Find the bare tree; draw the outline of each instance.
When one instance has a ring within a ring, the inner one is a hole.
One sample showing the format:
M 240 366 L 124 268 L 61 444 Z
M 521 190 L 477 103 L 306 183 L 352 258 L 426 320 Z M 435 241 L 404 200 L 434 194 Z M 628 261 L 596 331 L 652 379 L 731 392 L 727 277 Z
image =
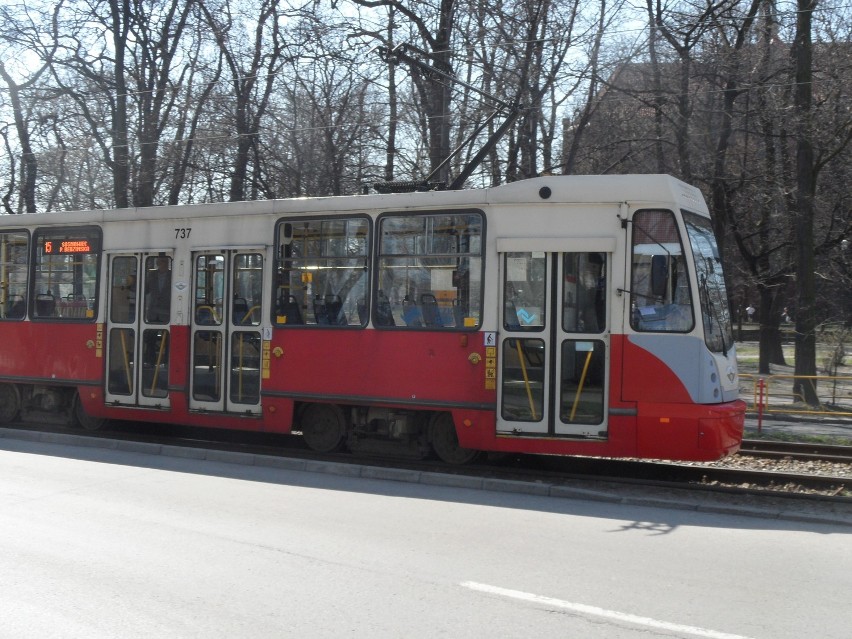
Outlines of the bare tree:
M 13 151 L 9 139 L 9 128 L 3 125 L 0 129 L 0 135 L 3 141 L 3 146 L 9 159 L 9 178 L 5 189 L 2 195 L 3 208 L 7 213 L 12 214 L 16 212 L 12 204 L 12 198 L 16 189 L 16 168 Z
M 30 134 L 20 96 L 22 90 L 32 87 L 46 67 L 42 67 L 37 73 L 28 80 L 22 83 L 16 82 L 6 69 L 5 65 L 0 60 L 0 76 L 6 84 L 9 92 L 15 125 L 21 150 L 22 168 L 23 175 L 21 192 L 24 205 L 24 212 L 29 213 L 36 212 L 35 192 L 38 164 L 30 142 Z
M 194 1 L 173 0 L 149 6 L 138 0 L 133 4 L 133 19 L 130 24 L 133 46 L 126 51 L 132 62 L 127 65 L 127 74 L 132 80 L 135 87 L 134 102 L 136 109 L 136 140 L 138 144 L 138 162 L 134 164 L 137 173 L 132 183 L 133 205 L 143 207 L 155 204 L 155 186 L 159 178 L 157 165 L 160 140 L 166 130 L 174 126 L 171 115 L 175 112 L 180 89 L 190 70 L 184 67 L 174 79 L 172 74 L 176 58 L 181 55 L 192 63 L 200 43 L 196 40 L 196 50 L 182 49 L 184 31 L 195 7 Z M 189 110 L 199 112 L 198 104 Z M 178 173 L 184 170 L 178 167 Z
M 601 0 L 596 28 L 591 39 L 591 47 L 587 56 L 588 67 L 578 76 L 586 82 L 585 98 L 579 102 L 576 115 L 571 124 L 570 135 L 566 135 L 564 142 L 563 172 L 569 174 L 574 172 L 578 155 L 591 119 L 598 105 L 602 83 L 601 52 L 604 32 L 611 19 L 607 16 L 607 5 L 606 0 Z M 621 7 L 620 3 L 617 8 Z
M 87 121 L 92 135 L 112 176 L 112 207 L 125 208 L 130 205 L 130 151 L 128 129 L 128 88 L 125 73 L 125 57 L 133 15 L 131 0 L 103 0 L 86 7 L 67 5 L 58 18 L 57 40 L 58 50 L 51 68 L 57 93 L 74 101 L 80 116 Z M 97 24 L 101 30 L 91 28 Z M 107 125 L 106 131 L 102 126 L 105 121 Z
M 22 81 L 17 81 L 1 59 L 0 62 L 0 76 L 7 87 L 16 130 L 20 147 L 22 176 L 21 185 L 21 198 L 23 202 L 23 212 L 30 213 L 36 212 L 36 189 L 38 170 L 38 161 L 31 144 L 30 127 L 21 93 L 36 86 L 42 76 L 48 69 L 57 45 L 42 48 L 37 35 L 39 28 L 31 13 L 23 8 L 23 15 L 15 14 L 11 7 L 3 6 L 0 10 L 0 20 L 3 24 L 2 35 L 7 44 L 24 49 L 35 48 L 42 54 L 41 64 Z M 54 19 L 59 7 L 58 5 L 53 14 Z M 44 20 L 50 20 L 47 15 Z
M 817 177 L 812 137 L 813 54 L 812 33 L 812 13 L 817 4 L 817 0 L 797 0 L 797 12 L 796 29 L 791 54 L 795 69 L 794 105 L 797 120 L 796 131 L 795 211 L 796 251 L 796 271 L 798 298 L 796 317 L 796 349 L 794 393 L 800 396 L 810 405 L 818 405 L 815 380 L 805 380 L 800 376 L 811 376 L 816 374 L 816 357 L 814 269 L 814 199 Z
M 303 26 L 299 30 L 313 29 L 315 34 L 299 58 L 290 60 L 270 116 L 276 123 L 276 127 L 268 132 L 263 154 L 264 159 L 265 193 L 270 196 L 339 195 L 361 191 L 365 180 L 380 180 L 388 167 L 382 167 L 381 155 L 385 152 L 378 131 L 386 117 L 386 110 L 379 105 L 372 77 L 351 72 L 351 55 L 339 48 L 341 40 L 332 37 L 338 27 L 311 20 L 311 26 Z M 361 72 L 366 72 L 370 66 L 365 64 Z
M 181 108 L 177 109 L 170 124 L 174 132 L 174 139 L 170 149 L 164 154 L 171 156 L 171 161 L 165 163 L 172 171 L 161 176 L 167 186 L 168 196 L 167 204 L 178 204 L 181 200 L 181 196 L 190 167 L 197 145 L 196 136 L 201 127 L 202 116 L 211 117 L 205 110 L 221 77 L 224 57 L 219 53 L 215 66 L 206 64 L 198 57 L 192 58 L 182 78 L 185 88 Z M 200 23 L 196 25 L 196 38 L 200 43 L 203 27 Z
M 677 8 L 671 9 L 658 2 L 654 4 L 653 0 L 646 0 L 649 18 L 663 41 L 668 44 L 675 53 L 679 63 L 677 67 L 678 79 L 673 99 L 676 107 L 672 121 L 679 166 L 678 174 L 686 181 L 692 182 L 694 178 L 692 163 L 692 147 L 690 143 L 690 129 L 693 105 L 691 97 L 692 66 L 696 49 L 700 49 L 705 33 L 714 27 L 715 17 L 722 7 L 731 0 L 713 0 L 698 8 L 695 13 L 680 13 Z
M 420 39 L 419 45 L 424 55 L 424 65 L 433 67 L 438 73 L 429 73 L 422 64 L 406 64 L 418 94 L 428 140 L 428 153 L 430 165 L 430 173 L 439 169 L 436 179 L 443 182 L 449 182 L 449 164 L 443 164 L 450 154 L 450 118 L 453 83 L 448 78 L 454 75 L 452 61 L 454 53 L 452 40 L 454 33 L 457 5 L 456 0 L 438 0 L 434 4 L 421 2 L 404 2 L 400 0 L 351 0 L 354 4 L 369 8 L 386 7 L 408 20 Z
M 202 9 L 229 71 L 233 102 L 231 116 L 233 120 L 236 147 L 233 158 L 229 194 L 229 201 L 243 201 L 250 195 L 256 198 L 257 179 L 250 184 L 251 192 L 247 193 L 247 181 L 251 159 L 257 150 L 262 121 L 267 110 L 277 76 L 285 59 L 285 51 L 288 45 L 283 36 L 281 23 L 284 15 L 279 0 L 260 0 L 256 6 L 225 0 L 219 4 L 201 2 Z M 241 19 L 241 11 L 246 11 L 246 22 Z

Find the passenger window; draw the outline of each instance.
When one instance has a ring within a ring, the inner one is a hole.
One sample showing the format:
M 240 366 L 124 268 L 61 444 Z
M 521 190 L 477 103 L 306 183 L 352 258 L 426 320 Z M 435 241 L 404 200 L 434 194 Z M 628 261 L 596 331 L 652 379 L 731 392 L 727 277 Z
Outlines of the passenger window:
M 114 323 L 133 323 L 136 319 L 136 308 L 137 292 L 136 279 L 138 268 L 138 263 L 136 257 L 128 256 L 117 256 L 112 261 L 111 274 L 110 321 Z
M 376 326 L 422 329 L 477 329 L 481 323 L 482 301 L 482 274 L 483 216 L 480 211 L 422 215 L 387 215 L 380 218 L 380 251 L 378 263 L 378 288 L 375 298 L 373 321 Z
M 670 211 L 648 211 L 638 211 L 633 219 L 631 298 L 630 324 L 633 330 L 655 332 L 690 332 L 695 326 L 688 271 L 682 243 L 674 216 Z
M 277 325 L 328 327 L 364 327 L 367 322 L 367 295 L 369 279 L 370 225 L 368 218 L 331 218 L 280 222 L 277 232 L 278 260 L 277 264 L 274 321 Z
M 221 254 L 204 254 L 196 256 L 195 273 L 195 317 L 194 322 L 199 325 L 218 326 L 223 323 L 223 305 L 225 282 L 225 256 Z
M 233 296 L 232 307 L 233 324 L 243 326 L 259 326 L 261 322 L 263 259 L 261 254 L 254 253 L 250 254 L 239 254 L 234 258 L 232 292 Z
M 506 254 L 504 265 L 504 328 L 511 331 L 539 332 L 545 329 L 548 272 L 546 254 L 542 252 L 513 252 Z
M 564 253 L 563 258 L 562 308 L 563 331 L 575 333 L 600 333 L 606 330 L 606 254 L 594 252 L 588 253 Z
M 33 282 L 33 317 L 37 319 L 66 320 L 92 320 L 96 317 L 101 236 L 100 228 L 95 227 L 84 228 L 38 229 L 34 235 L 35 255 Z
M 144 317 L 146 322 L 152 324 L 169 324 L 171 315 L 172 269 L 172 258 L 163 254 L 151 256 L 146 259 L 145 268 L 144 301 Z
M 27 300 L 27 289 L 29 242 L 28 234 L 24 231 L 11 231 L 0 233 L 0 319 L 17 320 L 22 319 L 26 316 Z

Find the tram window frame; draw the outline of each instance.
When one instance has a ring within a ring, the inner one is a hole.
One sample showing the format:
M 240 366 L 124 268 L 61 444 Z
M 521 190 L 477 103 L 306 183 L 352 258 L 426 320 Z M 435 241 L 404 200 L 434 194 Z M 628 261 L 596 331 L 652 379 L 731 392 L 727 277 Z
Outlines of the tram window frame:
M 482 209 L 446 209 L 410 212 L 386 212 L 377 217 L 377 256 L 373 288 L 375 292 L 372 313 L 373 327 L 389 330 L 440 331 L 476 331 L 481 328 L 484 314 L 485 256 L 487 217 Z M 443 237 L 460 237 L 459 229 L 463 230 L 468 240 L 467 250 L 460 250 L 457 239 L 455 250 L 449 251 L 434 240 Z M 434 221 L 458 218 L 449 225 L 456 231 L 436 236 Z M 404 267 L 406 273 L 404 281 L 397 283 L 393 277 L 387 282 L 386 275 Z
M 23 321 L 27 315 L 30 263 L 31 236 L 28 229 L 6 229 L 0 232 L 0 320 L 9 321 Z M 14 255 L 9 256 L 9 245 L 7 239 L 18 235 L 18 241 L 12 245 Z M 13 248 L 23 240 L 22 250 Z M 20 275 L 24 277 L 20 282 Z
M 81 226 L 77 227 L 39 227 L 33 231 L 29 308 L 31 320 L 39 321 L 66 322 L 93 322 L 97 319 L 99 303 L 102 250 L 102 229 L 98 226 Z M 78 245 L 67 252 L 45 253 L 45 247 L 47 242 L 64 242 L 86 242 L 85 251 Z M 70 278 L 61 276 L 54 281 L 53 274 L 69 274 Z M 87 261 L 84 256 L 93 256 Z
M 545 252 L 541 251 L 505 252 L 503 259 L 503 328 L 508 331 L 519 332 L 541 332 L 545 330 L 549 311 L 547 289 L 551 274 L 551 268 Z
M 710 219 L 682 208 L 681 212 L 686 233 L 693 255 L 692 263 L 696 274 L 695 278 L 698 283 L 698 305 L 705 335 L 705 342 L 711 352 L 724 353 L 733 346 L 733 330 L 724 275 L 718 248 Z
M 691 333 L 695 328 L 695 305 L 692 295 L 692 273 L 677 215 L 670 209 L 643 209 L 635 212 L 632 219 L 632 235 L 630 247 L 631 263 L 631 297 L 630 326 L 634 331 L 657 333 Z M 659 247 L 660 253 L 637 253 L 637 247 L 652 246 Z M 640 267 L 637 255 L 649 257 Z M 647 215 L 650 219 L 647 225 L 642 223 Z
M 278 219 L 275 229 L 275 264 L 273 282 L 272 324 L 280 328 L 361 329 L 367 327 L 370 295 L 370 284 L 372 280 L 373 222 L 368 215 L 320 215 Z M 347 279 L 361 271 L 347 289 Z M 343 272 L 343 277 L 330 277 L 334 271 Z M 301 249 L 293 256 L 295 248 Z

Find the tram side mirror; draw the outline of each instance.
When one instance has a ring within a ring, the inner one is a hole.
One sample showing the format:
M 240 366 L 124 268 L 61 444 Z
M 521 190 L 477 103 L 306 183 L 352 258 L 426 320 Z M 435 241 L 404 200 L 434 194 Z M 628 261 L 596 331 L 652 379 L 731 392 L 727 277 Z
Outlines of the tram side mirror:
M 661 297 L 665 296 L 667 290 L 668 268 L 668 263 L 669 257 L 665 255 L 653 255 L 651 262 L 651 284 L 652 294 L 656 297 Z

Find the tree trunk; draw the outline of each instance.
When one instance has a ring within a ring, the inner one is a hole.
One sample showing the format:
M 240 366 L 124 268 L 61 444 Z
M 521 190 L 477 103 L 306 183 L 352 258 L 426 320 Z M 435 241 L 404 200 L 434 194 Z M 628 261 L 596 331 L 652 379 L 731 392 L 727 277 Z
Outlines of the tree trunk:
M 782 337 L 780 329 L 780 315 L 776 311 L 776 300 L 775 289 L 758 283 L 758 293 L 760 298 L 759 311 L 759 373 L 766 375 L 771 374 L 770 364 L 786 365 L 783 350 Z
M 816 390 L 816 380 L 801 379 L 801 376 L 812 376 L 816 374 L 815 297 L 814 255 L 814 195 L 816 179 L 814 163 L 814 152 L 811 139 L 812 61 L 811 20 L 817 0 L 798 0 L 797 30 L 793 48 L 793 58 L 795 65 L 795 103 L 797 118 L 796 189 L 796 267 L 798 300 L 794 315 L 796 326 L 796 352 L 794 393 L 810 406 L 817 406 L 819 402 Z
M 384 170 L 384 179 L 389 182 L 394 180 L 395 169 L 396 139 L 398 120 L 398 101 L 395 68 L 395 64 L 388 64 L 388 93 L 389 111 L 388 134 L 386 150 L 386 160 Z M 393 49 L 394 23 L 395 13 L 394 8 L 390 6 L 389 11 L 387 36 L 388 48 Z
M 450 146 L 452 87 L 450 81 L 444 78 L 427 78 L 425 83 L 429 92 L 429 138 L 430 172 L 435 170 L 449 156 Z M 438 19 L 438 25 L 431 54 L 434 67 L 450 76 L 454 74 L 451 62 L 453 54 L 451 43 L 451 37 L 455 24 L 455 0 L 440 0 L 441 7 Z M 435 179 L 440 182 L 449 183 L 449 163 L 442 167 Z
M 8 74 L 2 62 L 0 62 L 0 75 L 7 84 L 12 105 L 15 123 L 21 149 L 22 165 L 22 178 L 21 193 L 26 213 L 36 213 L 35 189 L 38 166 L 36 157 L 32 150 L 30 141 L 29 130 L 23 114 L 19 91 L 20 87 Z
M 115 58 L 114 78 L 115 82 L 115 109 L 112 115 L 113 167 L 113 187 L 114 207 L 125 208 L 129 207 L 129 192 L 130 158 L 128 142 L 127 101 L 128 92 L 125 76 L 125 64 L 124 64 L 128 25 L 131 13 L 129 0 L 110 0 L 112 15 L 112 29 Z

